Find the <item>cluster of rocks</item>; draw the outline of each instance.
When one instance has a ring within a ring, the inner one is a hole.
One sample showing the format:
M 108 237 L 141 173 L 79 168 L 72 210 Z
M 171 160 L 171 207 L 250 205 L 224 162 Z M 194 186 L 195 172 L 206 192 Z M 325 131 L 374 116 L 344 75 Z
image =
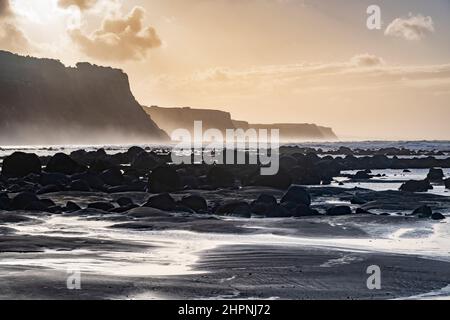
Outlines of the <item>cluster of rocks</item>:
M 450 178 L 446 179 L 443 170 L 439 168 L 431 168 L 428 174 L 426 179 L 422 180 L 411 180 L 404 183 L 400 188 L 401 191 L 410 192 L 426 192 L 434 189 L 433 184 L 444 184 L 445 188 L 450 189 Z

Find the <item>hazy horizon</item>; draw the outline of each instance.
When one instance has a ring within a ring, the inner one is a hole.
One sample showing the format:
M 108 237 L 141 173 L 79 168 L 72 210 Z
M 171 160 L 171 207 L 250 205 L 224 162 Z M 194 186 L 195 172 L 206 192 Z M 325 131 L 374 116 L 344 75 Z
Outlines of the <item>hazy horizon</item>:
M 450 140 L 450 107 L 450 40 L 447 35 L 450 25 L 450 2 L 445 0 L 428 1 L 420 0 L 381 1 L 349 0 L 344 2 L 301 0 L 247 0 L 243 1 L 221 0 L 214 1 L 194 0 L 129 0 L 0 0 L 0 49 L 28 55 L 58 59 L 68 66 L 83 61 L 123 69 L 129 76 L 133 93 L 141 105 L 151 106 L 214 109 L 230 112 L 234 119 L 258 123 L 311 123 L 332 128 L 342 141 L 395 140 Z M 369 30 L 366 25 L 368 5 L 380 6 L 382 22 L 381 30 Z

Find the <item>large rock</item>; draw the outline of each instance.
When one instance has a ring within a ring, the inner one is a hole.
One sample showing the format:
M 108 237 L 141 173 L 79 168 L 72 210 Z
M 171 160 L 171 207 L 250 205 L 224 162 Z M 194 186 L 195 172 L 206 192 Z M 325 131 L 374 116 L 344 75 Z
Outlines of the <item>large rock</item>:
M 246 218 L 250 218 L 252 213 L 251 207 L 248 203 L 240 201 L 232 201 L 218 207 L 214 213 L 218 215 L 233 216 Z
M 153 172 L 149 175 L 148 186 L 148 191 L 151 193 L 158 193 L 175 192 L 181 190 L 181 182 L 179 174 L 172 168 L 168 166 L 161 166 L 152 171 Z
M 256 186 L 267 187 L 282 190 L 286 190 L 291 186 L 292 182 L 292 178 L 284 169 L 280 169 L 276 175 L 271 175 L 265 176 L 258 173 L 250 179 L 249 186 Z
M 211 168 L 207 174 L 207 180 L 209 184 L 215 188 L 220 188 L 233 187 L 235 182 L 235 180 L 234 176 L 230 171 L 223 167 L 217 166 L 215 166 Z
M 177 207 L 177 205 L 174 199 L 168 193 L 164 193 L 162 194 L 156 195 L 149 198 L 149 199 L 144 206 L 145 207 L 155 208 L 160 210 L 167 211 L 174 211 Z
M 2 176 L 8 178 L 21 178 L 26 176 L 30 174 L 41 174 L 41 162 L 37 155 L 33 154 L 26 153 L 20 152 L 16 152 L 11 155 L 7 157 L 3 160 L 2 167 Z
M 112 168 L 114 169 L 110 169 L 106 170 L 100 174 L 99 178 L 106 184 L 110 186 L 119 186 L 123 184 L 124 182 L 124 178 L 122 173 L 120 169 L 116 168 Z
M 433 189 L 433 187 L 428 180 L 410 180 L 402 185 L 400 188 L 400 191 L 409 192 L 426 192 Z
M 287 192 L 286 192 L 281 201 L 283 203 L 287 202 L 291 202 L 296 204 L 299 205 L 303 205 L 310 206 L 311 204 L 311 197 L 308 191 L 304 188 L 300 186 L 291 186 Z
M 80 164 L 67 155 L 62 153 L 58 153 L 51 158 L 47 164 L 45 171 L 49 173 L 59 173 L 67 175 L 71 175 L 87 171 L 87 167 Z
M 338 206 L 330 208 L 329 208 L 326 213 L 329 216 L 336 216 L 351 215 L 352 213 L 352 211 L 350 207 L 346 206 Z
M 450 178 L 448 179 L 447 179 L 444 181 L 445 185 L 446 188 L 449 189 L 450 189 Z
M 421 206 L 413 211 L 412 215 L 416 216 L 420 218 L 429 218 L 431 217 L 433 213 L 431 208 L 428 206 Z
M 25 210 L 35 205 L 35 204 L 40 202 L 39 198 L 33 193 L 27 192 L 17 194 L 12 200 L 11 203 L 11 207 L 15 210 Z
M 154 156 L 153 155 L 146 152 L 143 152 L 135 156 L 131 162 L 131 169 L 137 170 L 140 171 L 150 171 L 156 168 L 159 164 L 159 160 Z
M 198 195 L 188 195 L 190 196 L 183 197 L 181 201 L 181 204 L 197 212 L 203 212 L 207 211 L 208 207 L 207 202 L 202 196 Z
M 431 168 L 427 176 L 427 178 L 429 181 L 438 182 L 443 180 L 444 176 L 443 170 L 441 169 L 435 168 Z

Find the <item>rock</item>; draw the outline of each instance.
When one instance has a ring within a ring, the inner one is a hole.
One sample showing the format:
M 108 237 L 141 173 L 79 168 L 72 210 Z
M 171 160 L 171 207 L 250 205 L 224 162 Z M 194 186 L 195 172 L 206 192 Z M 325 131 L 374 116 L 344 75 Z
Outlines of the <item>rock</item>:
M 181 190 L 181 182 L 179 174 L 171 167 L 167 166 L 161 166 L 152 171 L 149 177 L 148 184 L 148 191 L 151 193 L 158 193 L 175 192 Z
M 202 197 L 198 195 L 190 195 L 183 198 L 181 201 L 181 204 L 195 211 L 196 212 L 206 212 L 208 209 L 207 201 Z
M 431 220 L 435 220 L 437 221 L 446 219 L 446 217 L 440 213 L 433 213 L 431 217 L 433 219 Z
M 432 190 L 433 188 L 429 181 L 427 180 L 420 180 L 422 181 L 414 180 L 410 180 L 402 185 L 400 188 L 400 191 L 409 192 L 427 192 L 428 190 Z
M 39 183 L 43 186 L 54 185 L 65 186 L 71 183 L 69 177 L 64 174 L 58 173 L 49 173 L 43 172 L 40 177 Z
M 66 212 L 70 213 L 75 212 L 81 210 L 81 207 L 79 206 L 75 203 L 71 201 L 69 201 L 63 209 L 64 212 Z
M 443 180 L 444 176 L 443 169 L 431 168 L 427 176 L 427 178 L 429 181 L 438 182 Z
M 270 195 L 263 194 L 259 196 L 257 200 L 253 201 L 251 204 L 251 209 L 253 214 L 269 217 L 277 217 L 283 214 L 279 211 L 281 210 L 278 206 L 277 199 L 271 195 Z
M 2 176 L 6 178 L 21 178 L 33 173 L 36 174 L 41 174 L 41 164 L 40 160 L 37 155 L 20 152 L 16 152 L 11 155 L 7 157 L 3 160 L 2 167 Z
M 356 173 L 353 177 L 353 179 L 358 180 L 365 180 L 370 179 L 373 177 L 370 174 L 365 171 L 360 171 Z
M 408 169 L 404 169 L 403 172 L 404 173 L 411 173 L 412 171 Z
M 367 203 L 368 202 L 363 199 L 358 197 L 359 196 L 354 196 L 350 201 L 351 204 L 358 205 L 363 205 Z
M 126 197 L 122 197 L 116 200 L 116 204 L 117 203 L 120 205 L 118 206 L 124 207 L 129 206 L 135 203 L 133 201 L 131 198 Z
M 289 174 L 292 178 L 294 183 L 300 185 L 320 185 L 322 180 L 321 175 L 315 167 L 304 167 L 299 166 L 292 168 L 289 172 Z M 329 177 L 326 178 L 329 179 Z
M 338 206 L 330 208 L 329 208 L 326 213 L 327 216 L 336 216 L 351 215 L 352 213 L 352 211 L 350 207 L 346 206 Z
M 448 180 L 447 178 L 444 182 L 446 189 L 450 189 L 450 177 Z
M 145 171 L 147 172 L 152 170 L 159 166 L 159 160 L 155 157 L 153 155 L 149 154 L 144 151 L 134 157 L 131 163 L 131 169 L 137 170 L 140 171 Z
M 157 209 L 165 211 L 172 211 L 176 210 L 177 206 L 177 205 L 174 199 L 168 193 L 164 193 L 162 194 L 161 194 L 150 197 L 146 204 L 144 204 L 144 207 L 148 207 Z
M 40 188 L 37 192 L 38 195 L 53 193 L 59 192 L 64 190 L 61 186 L 55 185 L 47 185 L 47 186 Z
M 115 207 L 111 203 L 105 202 L 96 202 L 88 205 L 88 208 L 91 209 L 95 209 L 103 211 L 109 211 L 114 209 Z
M 131 149 L 130 147 L 126 153 L 128 157 L 130 164 L 135 158 L 135 157 L 139 155 L 139 154 L 146 153 L 146 152 L 143 148 L 136 146 L 132 146 Z
M 17 194 L 12 200 L 11 203 L 11 207 L 15 210 L 24 210 L 28 207 L 32 207 L 35 203 L 39 203 L 39 199 L 34 193 L 26 192 L 25 192 Z
M 318 211 L 314 209 L 312 209 L 308 206 L 303 204 L 301 204 L 296 208 L 295 212 L 295 216 L 297 217 L 301 217 L 316 216 L 320 215 Z
M 139 206 L 135 204 L 130 204 L 126 206 L 120 206 L 122 207 L 115 208 L 109 211 L 109 212 L 114 213 L 123 213 L 127 212 L 136 208 L 139 208 Z
M 366 210 L 361 208 L 357 208 L 355 212 L 357 214 L 370 214 L 370 212 Z
M 105 188 L 105 184 L 101 178 L 96 174 L 94 173 L 87 172 L 80 174 L 76 174 L 70 177 L 74 181 L 78 180 L 82 180 L 84 181 L 89 185 L 91 189 L 103 191 Z
M 90 192 L 91 190 L 91 189 L 89 185 L 86 181 L 82 180 L 75 180 L 70 184 L 69 188 L 71 191 L 86 192 Z
M 49 173 L 59 173 L 68 175 L 72 175 L 77 173 L 81 173 L 87 171 L 87 167 L 80 164 L 67 155 L 62 153 L 56 153 L 50 160 L 47 164 L 45 171 Z
M 420 218 L 429 218 L 431 217 L 433 213 L 432 210 L 429 206 L 423 206 L 418 208 L 413 211 L 412 215 L 416 216 Z
M 287 192 L 286 192 L 281 201 L 282 203 L 287 202 L 292 202 L 298 205 L 302 204 L 308 206 L 312 205 L 311 204 L 311 197 L 308 191 L 304 188 L 300 186 L 291 186 Z
M 95 173 L 101 173 L 107 170 L 114 169 L 118 169 L 119 166 L 110 159 L 106 158 L 100 158 L 102 159 L 97 159 L 92 162 L 89 168 L 89 171 Z
M 276 205 L 278 204 L 277 200 L 274 196 L 265 194 L 261 194 L 255 201 L 255 203 L 262 203 L 270 205 Z
M 222 188 L 233 187 L 235 182 L 235 178 L 234 176 L 230 171 L 223 167 L 217 166 L 215 166 L 211 168 L 207 174 L 207 180 L 209 184 L 215 188 Z
M 5 193 L 0 193 L 0 210 L 6 210 L 6 211 L 10 210 L 11 206 L 11 201 L 7 194 Z
M 295 157 L 291 156 L 281 156 L 280 159 L 280 167 L 288 170 L 298 165 L 298 161 Z
M 119 186 L 123 184 L 124 182 L 124 178 L 122 173 L 120 169 L 116 168 L 112 168 L 114 169 L 108 169 L 102 172 L 99 177 L 104 183 L 110 186 Z
M 290 175 L 284 170 L 280 169 L 276 175 L 266 176 L 260 175 L 259 173 L 251 179 L 249 185 L 252 186 L 256 186 L 267 187 L 281 190 L 285 190 L 289 188 L 292 183 L 292 179 Z
M 215 214 L 219 215 L 232 216 L 247 218 L 251 218 L 251 207 L 248 203 L 240 201 L 232 201 L 220 206 L 216 209 Z

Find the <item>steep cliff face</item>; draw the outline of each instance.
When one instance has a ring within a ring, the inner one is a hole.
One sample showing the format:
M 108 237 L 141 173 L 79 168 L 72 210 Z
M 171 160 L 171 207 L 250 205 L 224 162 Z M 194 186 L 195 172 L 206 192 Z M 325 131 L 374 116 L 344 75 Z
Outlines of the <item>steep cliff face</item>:
M 308 140 L 337 140 L 338 138 L 335 134 L 331 128 L 324 127 L 318 126 L 314 124 L 249 124 L 247 128 L 260 129 L 265 129 L 269 130 L 274 129 L 278 129 L 280 132 L 280 139 L 284 142 L 294 142 Z
M 55 60 L 24 57 L 0 51 L 0 144 L 103 144 L 126 143 L 147 143 L 167 140 L 168 136 L 161 130 L 143 110 L 132 94 L 127 75 L 120 70 L 80 63 L 74 68 L 67 67 Z
M 173 131 L 181 128 L 189 130 L 192 133 L 194 129 L 194 121 L 202 121 L 203 125 L 203 130 L 207 130 L 212 128 L 221 130 L 224 134 L 227 129 L 234 129 L 234 125 L 231 118 L 231 114 L 226 112 L 215 110 L 194 109 L 190 108 L 164 108 L 154 106 L 150 107 L 144 107 L 144 109 L 161 128 L 170 135 Z

